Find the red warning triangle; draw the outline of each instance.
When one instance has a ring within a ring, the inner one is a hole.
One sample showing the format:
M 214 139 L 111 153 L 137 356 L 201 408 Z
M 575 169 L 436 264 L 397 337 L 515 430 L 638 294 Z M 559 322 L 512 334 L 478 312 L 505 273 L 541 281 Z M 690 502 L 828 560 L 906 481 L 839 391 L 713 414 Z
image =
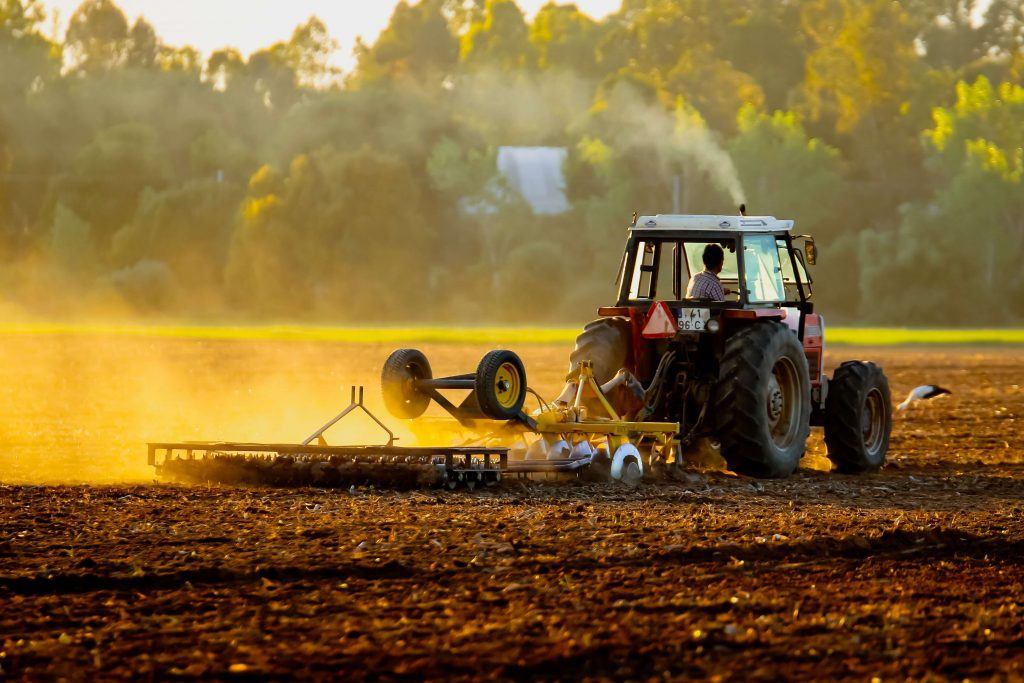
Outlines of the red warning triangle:
M 673 338 L 678 332 L 678 328 L 674 318 L 668 307 L 664 302 L 658 301 L 653 304 L 647 315 L 647 322 L 642 332 L 643 338 L 658 339 Z

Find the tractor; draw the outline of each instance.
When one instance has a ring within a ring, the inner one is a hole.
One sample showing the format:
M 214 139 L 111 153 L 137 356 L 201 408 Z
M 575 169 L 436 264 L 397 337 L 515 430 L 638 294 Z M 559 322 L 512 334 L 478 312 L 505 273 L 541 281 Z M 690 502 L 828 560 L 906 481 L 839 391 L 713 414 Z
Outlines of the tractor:
M 474 373 L 435 378 L 425 354 L 415 349 L 398 349 L 387 359 L 380 379 L 384 402 L 392 416 L 416 420 L 435 402 L 468 430 L 484 434 L 458 446 L 398 447 L 394 433 L 365 407 L 362 389 L 353 389 L 351 405 L 300 444 L 221 442 L 150 443 L 148 462 L 164 475 L 191 480 L 250 481 L 292 485 L 348 486 L 386 479 L 390 484 L 468 486 L 495 484 L 505 475 L 570 474 L 637 484 L 648 469 L 673 462 L 679 468 L 686 450 L 706 443 L 718 452 L 733 472 L 767 478 L 788 476 L 798 468 L 812 426 L 823 427 L 829 457 L 841 473 L 864 473 L 883 466 L 889 446 L 893 410 L 888 380 L 876 364 L 860 361 L 842 363 L 830 378 L 824 373 L 825 319 L 815 309 L 808 267 L 816 264 L 817 250 L 812 237 L 792 234 L 793 221 L 746 214 L 742 206 L 739 216 L 665 215 L 634 217 L 619 270 L 617 303 L 599 309 L 599 319 L 586 326 L 573 349 L 563 394 L 547 403 L 528 384 L 523 361 L 510 350 L 488 352 Z M 387 434 L 386 444 L 328 446 L 324 433 L 356 410 L 367 413 Z M 716 253 L 715 275 L 701 272 L 707 251 Z M 529 414 L 524 410 L 528 393 L 537 396 L 540 408 Z M 458 405 L 441 392 L 468 391 Z M 712 288 L 686 286 L 697 275 Z
M 877 364 L 861 361 L 844 362 L 830 377 L 824 373 L 825 318 L 815 310 L 809 268 L 817 263 L 817 249 L 812 237 L 792 234 L 795 222 L 767 216 L 747 216 L 744 208 L 739 216 L 665 215 L 634 217 L 618 274 L 616 305 L 599 308 L 599 318 L 587 326 L 577 340 L 563 394 L 556 403 L 566 403 L 577 391 L 581 364 L 588 366 L 599 385 L 625 374 L 638 389 L 614 407 L 631 421 L 679 422 L 682 451 L 702 441 L 718 451 L 733 472 L 772 479 L 793 474 L 804 454 L 811 427 L 823 427 L 829 458 L 840 473 L 862 473 L 877 470 L 885 463 L 892 425 L 892 402 L 887 378 Z M 704 269 L 702 254 L 710 244 L 719 245 L 726 256 L 719 277 L 725 300 L 687 299 L 689 278 Z

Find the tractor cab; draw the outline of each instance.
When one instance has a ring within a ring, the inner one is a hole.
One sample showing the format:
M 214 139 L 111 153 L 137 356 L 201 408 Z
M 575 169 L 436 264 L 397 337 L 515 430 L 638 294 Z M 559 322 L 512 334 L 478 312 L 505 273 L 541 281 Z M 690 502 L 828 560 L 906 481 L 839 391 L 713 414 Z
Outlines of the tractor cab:
M 622 314 L 625 309 L 641 309 L 645 312 L 655 302 L 664 302 L 677 319 L 680 333 L 713 331 L 730 319 L 774 317 L 784 320 L 803 339 L 808 316 L 814 313 L 812 282 L 806 266 L 815 260 L 816 252 L 813 239 L 806 237 L 802 249 L 794 244 L 793 221 L 761 216 L 658 215 L 641 217 L 631 226 L 619 276 L 619 291 L 616 306 L 603 309 L 602 313 Z M 718 276 L 725 294 L 723 301 L 688 298 L 688 285 L 692 277 L 704 271 L 703 252 L 711 244 L 722 247 L 726 259 Z

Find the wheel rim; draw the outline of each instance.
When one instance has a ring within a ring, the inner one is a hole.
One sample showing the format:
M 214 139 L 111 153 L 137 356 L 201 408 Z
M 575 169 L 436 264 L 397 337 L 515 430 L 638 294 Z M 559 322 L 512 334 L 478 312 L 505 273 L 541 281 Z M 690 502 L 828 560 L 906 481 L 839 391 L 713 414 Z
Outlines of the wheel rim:
M 780 358 L 775 364 L 769 379 L 766 406 L 768 420 L 773 441 L 778 448 L 783 449 L 790 447 L 796 438 L 799 431 L 798 415 L 799 397 L 799 375 L 793 361 L 788 358 Z
M 402 382 L 403 400 L 406 404 L 411 404 L 418 400 L 421 396 L 415 389 L 415 382 L 424 378 L 425 373 L 418 363 L 414 362 L 410 362 L 406 367 L 407 375 L 406 379 Z
M 877 389 L 873 389 L 866 398 L 862 416 L 862 436 L 866 451 L 873 455 L 878 452 L 884 439 L 884 399 L 881 392 Z
M 506 409 L 511 409 L 516 407 L 520 394 L 521 381 L 519 372 L 515 365 L 511 363 L 504 363 L 500 367 L 495 375 L 494 386 L 494 394 L 499 404 Z

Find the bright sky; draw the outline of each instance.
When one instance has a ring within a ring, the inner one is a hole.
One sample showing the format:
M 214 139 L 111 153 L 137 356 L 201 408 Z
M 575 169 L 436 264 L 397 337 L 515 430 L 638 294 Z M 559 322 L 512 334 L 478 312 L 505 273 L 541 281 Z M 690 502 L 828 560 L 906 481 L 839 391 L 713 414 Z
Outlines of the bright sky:
M 327 24 L 333 36 L 341 45 L 336 62 L 345 68 L 352 63 L 351 53 L 357 37 L 362 36 L 371 42 L 385 26 L 398 0 L 228 0 L 114 0 L 132 21 L 139 15 L 145 16 L 165 42 L 171 45 L 191 45 L 208 54 L 218 48 L 228 46 L 235 47 L 247 54 L 290 36 L 293 28 L 315 14 Z M 602 17 L 618 9 L 622 0 L 574 0 L 580 9 L 595 17 Z M 62 28 L 82 0 L 44 0 L 44 4 L 59 11 Z M 519 0 L 520 7 L 531 16 L 549 0 Z

